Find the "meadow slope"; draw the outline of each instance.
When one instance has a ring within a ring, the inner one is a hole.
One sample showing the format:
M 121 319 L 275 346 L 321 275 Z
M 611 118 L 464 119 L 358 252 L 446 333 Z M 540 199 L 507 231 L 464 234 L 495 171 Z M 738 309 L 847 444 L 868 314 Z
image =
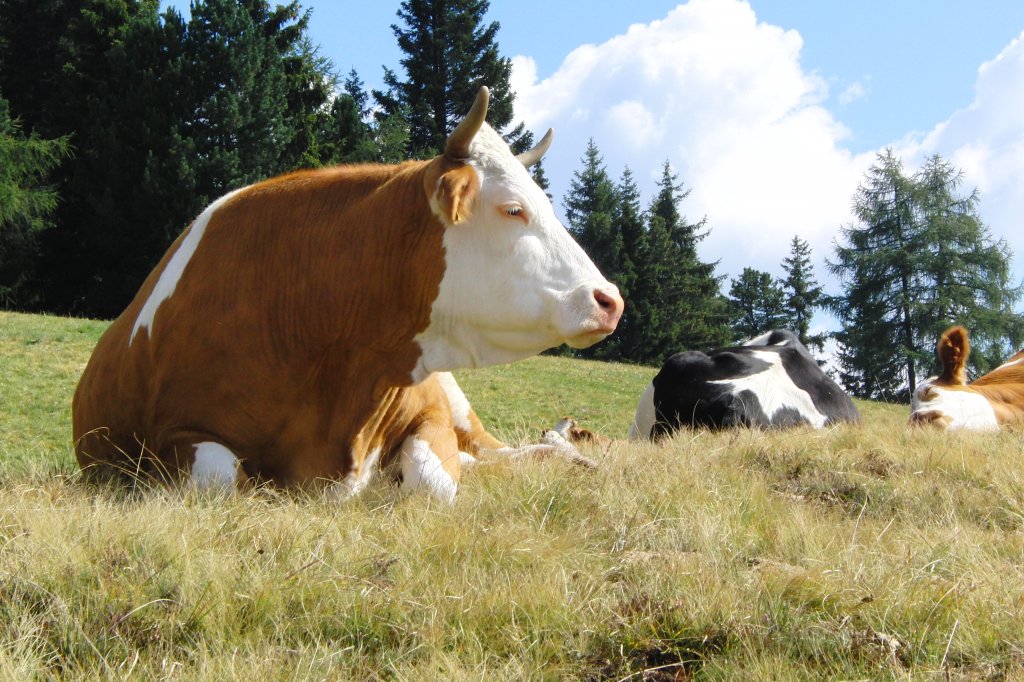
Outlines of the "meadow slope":
M 320 495 L 270 490 L 220 497 L 162 488 L 134 492 L 80 483 L 70 448 L 70 396 L 104 323 L 0 312 L 0 676 L 4 679 L 508 679 L 653 680 L 730 679 L 1016 679 L 1024 677 L 1024 477 L 1021 473 L 1022 435 L 1011 433 L 954 437 L 905 429 L 906 407 L 859 402 L 865 425 L 819 431 L 684 433 L 659 445 L 622 443 L 585 452 L 601 464 L 590 472 L 560 461 L 486 465 L 468 474 L 453 507 L 378 484 L 358 499 L 342 503 Z M 457 376 L 484 422 L 502 438 L 523 441 L 565 413 L 610 436 L 625 433 L 638 394 L 655 370 L 546 357 Z

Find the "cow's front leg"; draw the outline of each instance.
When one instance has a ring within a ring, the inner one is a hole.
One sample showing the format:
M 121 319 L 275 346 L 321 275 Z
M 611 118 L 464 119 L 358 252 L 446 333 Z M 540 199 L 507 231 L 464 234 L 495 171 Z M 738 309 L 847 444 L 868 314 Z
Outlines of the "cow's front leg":
M 433 496 L 448 502 L 454 502 L 461 473 L 461 456 L 455 431 L 449 426 L 433 424 L 428 422 L 419 426 L 402 444 L 397 462 L 401 477 L 401 488 L 405 491 L 424 491 Z
M 575 427 L 575 422 L 567 418 L 558 422 L 554 428 L 544 431 L 541 438 L 542 443 L 523 445 L 513 447 L 502 444 L 495 448 L 482 448 L 477 455 L 484 460 L 492 460 L 497 457 L 510 460 L 558 458 L 564 459 L 587 468 L 594 468 L 598 466 L 595 461 L 583 455 L 576 446 L 569 431 Z

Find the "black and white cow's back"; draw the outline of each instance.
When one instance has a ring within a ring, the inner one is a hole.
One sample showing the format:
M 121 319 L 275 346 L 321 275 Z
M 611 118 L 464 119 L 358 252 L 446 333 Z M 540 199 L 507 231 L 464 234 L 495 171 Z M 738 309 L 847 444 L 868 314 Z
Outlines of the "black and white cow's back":
M 685 426 L 717 429 L 739 426 L 782 428 L 805 425 L 818 428 L 838 422 L 860 422 L 860 416 L 851 399 L 820 367 L 793 332 L 786 330 L 773 330 L 739 346 L 715 350 L 707 354 L 697 351 L 684 351 L 670 357 L 641 397 L 629 435 L 630 439 L 657 438 Z

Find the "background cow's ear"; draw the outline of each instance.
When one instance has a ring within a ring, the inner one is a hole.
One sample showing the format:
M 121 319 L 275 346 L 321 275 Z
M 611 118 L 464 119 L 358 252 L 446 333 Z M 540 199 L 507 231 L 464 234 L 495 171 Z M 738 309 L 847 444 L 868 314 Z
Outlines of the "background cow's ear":
M 452 224 L 458 224 L 470 217 L 472 205 L 478 191 L 478 179 L 475 171 L 469 165 L 463 165 L 446 172 L 441 176 L 437 188 L 436 202 L 446 219 Z
M 937 345 L 937 353 L 943 366 L 943 370 L 940 378 L 948 383 L 966 384 L 966 366 L 970 351 L 970 344 L 967 330 L 959 325 L 944 331 Z

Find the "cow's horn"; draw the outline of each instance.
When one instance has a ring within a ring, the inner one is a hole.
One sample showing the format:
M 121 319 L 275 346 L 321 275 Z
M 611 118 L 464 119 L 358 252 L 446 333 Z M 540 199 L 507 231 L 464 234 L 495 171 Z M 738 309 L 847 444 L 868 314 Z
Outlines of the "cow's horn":
M 529 150 L 520 154 L 516 157 L 524 166 L 528 168 L 534 165 L 540 161 L 549 147 L 553 138 L 553 131 L 550 127 L 539 143 Z
M 462 121 L 448 137 L 445 149 L 445 156 L 454 159 L 464 159 L 468 157 L 470 144 L 485 120 L 489 101 L 489 89 L 485 86 L 481 86 L 470 111 Z

